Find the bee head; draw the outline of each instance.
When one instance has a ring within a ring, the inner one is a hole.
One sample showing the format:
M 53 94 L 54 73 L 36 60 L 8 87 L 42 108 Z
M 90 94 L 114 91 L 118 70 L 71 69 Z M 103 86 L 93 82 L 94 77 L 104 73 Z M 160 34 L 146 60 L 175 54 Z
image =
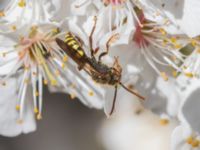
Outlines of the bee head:
M 110 83 L 114 85 L 119 83 L 121 80 L 122 69 L 120 65 L 117 57 L 116 57 L 112 68 L 111 69 L 111 73 L 110 74 L 111 78 Z

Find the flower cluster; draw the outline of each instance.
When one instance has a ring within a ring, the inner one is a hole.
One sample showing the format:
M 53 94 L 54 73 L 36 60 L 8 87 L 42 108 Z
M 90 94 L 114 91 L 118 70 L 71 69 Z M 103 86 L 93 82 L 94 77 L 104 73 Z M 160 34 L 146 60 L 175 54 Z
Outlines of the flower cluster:
M 140 102 L 148 109 L 161 116 L 160 123 L 163 125 L 170 123 L 170 119 L 174 120 L 178 120 L 182 123 L 174 130 L 172 138 L 172 149 L 177 150 L 196 148 L 200 147 L 198 120 L 193 118 L 198 117 L 198 101 L 195 102 L 195 93 L 199 86 L 200 68 L 200 27 L 199 9 L 200 3 L 198 0 L 176 0 L 172 1 L 162 0 L 158 1 L 148 0 L 77 0 L 73 1 L 57 0 L 11 0 L 1 2 L 0 13 L 0 71 L 1 92 L 4 92 L 0 98 L 1 103 L 9 103 L 7 96 L 13 95 L 10 99 L 13 99 L 12 105 L 16 106 L 7 108 L 9 112 L 15 114 L 12 122 L 8 120 L 7 124 L 15 122 L 17 126 L 22 127 L 12 134 L 16 135 L 22 132 L 29 132 L 35 130 L 35 125 L 23 128 L 28 120 L 34 121 L 34 115 L 38 120 L 42 119 L 42 115 L 43 91 L 44 86 L 54 92 L 64 92 L 68 94 L 71 99 L 77 98 L 88 107 L 100 109 L 104 108 L 105 113 L 109 116 L 118 112 L 114 104 L 130 92 L 132 97 L 136 96 L 139 100 L 145 97 L 146 101 Z M 13 135 L 0 130 L 1 134 L 8 135 Z M 195 108 L 194 114 L 187 113 Z M 15 89 L 11 95 L 9 89 Z M 28 115 L 31 119 L 27 119 Z

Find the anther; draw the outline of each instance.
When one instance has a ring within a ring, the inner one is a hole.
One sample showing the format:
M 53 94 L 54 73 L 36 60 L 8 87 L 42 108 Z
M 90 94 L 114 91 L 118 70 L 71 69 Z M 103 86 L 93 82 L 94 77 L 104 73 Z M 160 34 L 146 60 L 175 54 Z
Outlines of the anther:
M 18 6 L 21 7 L 25 7 L 26 5 L 26 4 L 25 0 L 21 0 L 18 2 Z
M 168 81 L 168 77 L 165 72 L 161 72 L 160 74 L 162 78 L 166 81 Z
M 163 126 L 165 126 L 169 124 L 169 120 L 167 119 L 160 119 L 160 124 Z
M 35 93 L 35 96 L 39 97 L 37 96 L 39 96 L 39 92 L 37 90 Z
M 67 62 L 68 60 L 68 56 L 66 54 L 63 58 L 63 62 Z
M 16 31 L 17 28 L 14 24 L 12 27 L 11 25 L 11 30 Z
M 76 96 L 73 92 L 71 95 L 70 93 L 70 99 L 73 100 L 77 97 Z
M 185 76 L 189 78 L 193 78 L 194 77 L 193 73 L 187 72 L 189 73 L 185 73 Z
M 94 92 L 92 91 L 91 90 L 88 94 L 90 95 L 88 96 L 94 96 Z
M 2 11 L 0 11 L 0 17 L 4 17 L 5 15 L 6 14 Z
M 37 107 L 34 108 L 34 112 L 36 115 L 39 111 Z
M 51 80 L 51 84 L 52 86 L 56 86 L 57 85 L 57 81 L 55 80 Z
M 41 120 L 42 118 L 42 116 L 40 112 L 39 114 L 37 114 L 36 118 L 37 120 Z
M 48 80 L 44 79 L 46 80 L 43 80 L 44 85 L 47 85 L 48 84 Z
M 20 105 L 16 105 L 15 109 L 18 111 L 21 109 Z

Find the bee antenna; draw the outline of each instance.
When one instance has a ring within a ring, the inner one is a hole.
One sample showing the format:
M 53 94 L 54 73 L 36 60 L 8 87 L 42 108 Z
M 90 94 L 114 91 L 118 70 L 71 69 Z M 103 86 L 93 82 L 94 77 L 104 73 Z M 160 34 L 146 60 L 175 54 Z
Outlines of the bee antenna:
M 113 114 L 115 107 L 116 100 L 118 87 L 116 84 L 115 89 L 114 96 L 111 110 L 109 114 L 111 116 Z
M 126 87 L 123 83 L 119 82 L 120 85 L 126 90 L 136 96 L 142 100 L 145 100 L 145 98 L 136 92 L 133 91 Z

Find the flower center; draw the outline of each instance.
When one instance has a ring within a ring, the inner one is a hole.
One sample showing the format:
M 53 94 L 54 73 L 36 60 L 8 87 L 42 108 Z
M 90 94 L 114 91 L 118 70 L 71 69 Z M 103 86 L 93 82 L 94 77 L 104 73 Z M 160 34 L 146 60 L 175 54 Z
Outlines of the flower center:
M 135 8 L 135 11 L 138 19 L 138 23 L 136 25 L 136 30 L 133 36 L 133 40 L 141 51 L 145 58 L 155 71 L 162 76 L 164 80 L 168 80 L 168 78 L 165 72 L 160 71 L 159 67 L 158 69 L 158 65 L 160 66 L 164 66 L 173 67 L 176 71 L 181 72 L 183 72 L 182 71 L 178 63 L 183 61 L 182 60 L 182 54 L 180 54 L 180 49 L 181 49 L 186 46 L 188 42 L 187 37 L 169 33 L 163 28 L 173 27 L 177 27 L 172 24 L 169 21 L 166 17 L 160 15 L 155 16 L 160 20 L 158 22 L 152 21 L 146 18 L 141 9 Z M 164 18 L 161 20 L 159 19 Z
M 146 41 L 143 33 L 142 31 L 144 27 L 145 29 L 145 26 L 141 26 L 141 24 L 144 24 L 146 20 L 144 14 L 141 12 L 138 16 L 139 22 L 137 22 L 136 26 L 136 30 L 134 36 L 133 35 L 133 40 L 134 40 L 136 44 L 139 48 L 148 46 L 148 44 L 149 44 L 147 40 Z M 139 23 L 140 21 L 140 25 Z

